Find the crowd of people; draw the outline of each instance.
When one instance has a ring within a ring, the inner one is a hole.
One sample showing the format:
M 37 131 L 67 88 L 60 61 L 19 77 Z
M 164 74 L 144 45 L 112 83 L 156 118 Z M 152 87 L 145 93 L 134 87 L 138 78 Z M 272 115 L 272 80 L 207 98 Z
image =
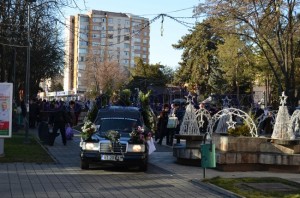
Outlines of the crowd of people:
M 26 107 L 24 100 L 21 100 L 19 103 L 15 104 L 16 108 L 16 114 L 15 118 L 19 126 L 24 127 L 28 124 L 28 128 L 34 128 L 39 127 L 41 122 L 47 123 L 49 125 L 48 129 L 52 129 L 52 133 L 50 133 L 49 140 L 49 144 L 53 145 L 55 137 L 61 134 L 63 144 L 66 145 L 66 130 L 67 126 L 73 127 L 77 125 L 79 120 L 79 116 L 84 109 L 89 108 L 85 104 L 80 101 L 74 100 L 67 101 L 57 100 L 48 101 L 46 100 L 30 99 L 29 104 L 29 108 Z M 27 114 L 29 118 L 29 121 L 27 121 Z
M 161 145 L 164 138 L 166 138 L 166 144 L 170 146 L 174 145 L 173 144 L 175 134 L 179 134 L 180 129 L 180 125 L 183 119 L 184 113 L 184 111 L 180 111 L 179 106 L 181 105 L 177 103 L 172 103 L 171 105 L 168 104 L 164 104 L 163 107 L 162 111 L 159 113 L 158 118 L 157 127 L 157 131 L 155 137 L 155 141 L 157 141 L 157 143 Z M 170 117 L 176 117 L 178 120 L 175 127 L 169 128 L 168 127 L 168 121 Z

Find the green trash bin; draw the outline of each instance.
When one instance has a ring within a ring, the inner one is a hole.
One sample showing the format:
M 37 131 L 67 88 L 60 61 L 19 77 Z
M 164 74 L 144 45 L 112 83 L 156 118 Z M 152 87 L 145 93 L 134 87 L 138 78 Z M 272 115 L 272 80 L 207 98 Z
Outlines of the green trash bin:
M 201 164 L 202 168 L 212 168 L 216 167 L 216 163 L 215 150 L 215 144 L 211 144 L 213 143 L 209 144 L 202 144 L 201 147 Z

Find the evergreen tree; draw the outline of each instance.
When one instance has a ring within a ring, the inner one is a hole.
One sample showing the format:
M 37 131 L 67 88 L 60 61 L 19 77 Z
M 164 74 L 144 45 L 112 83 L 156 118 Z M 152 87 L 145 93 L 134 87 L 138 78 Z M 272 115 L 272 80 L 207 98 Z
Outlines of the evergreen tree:
M 182 60 L 179 64 L 180 64 L 180 68 L 176 72 L 174 82 L 177 83 L 182 82 L 191 84 L 191 87 L 200 87 L 201 93 L 207 95 L 211 92 L 219 90 L 217 84 L 222 82 L 221 71 L 217 69 L 219 64 L 217 58 L 217 54 L 216 50 L 218 45 L 223 42 L 222 37 L 214 32 L 210 22 L 214 19 L 207 19 L 202 22 L 197 24 L 190 32 L 190 33 L 182 37 L 177 44 L 174 44 L 173 47 L 177 49 L 183 49 Z

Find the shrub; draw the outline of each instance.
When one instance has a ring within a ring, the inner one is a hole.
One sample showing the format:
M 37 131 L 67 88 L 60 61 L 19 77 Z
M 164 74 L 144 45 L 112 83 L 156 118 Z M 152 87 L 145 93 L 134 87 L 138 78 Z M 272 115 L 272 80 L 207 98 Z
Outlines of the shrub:
M 243 124 L 244 125 L 237 126 L 234 128 L 232 128 L 228 129 L 228 134 L 232 136 L 251 136 L 250 132 L 250 128 L 247 125 Z
M 96 104 L 95 105 L 94 104 L 92 108 L 87 114 L 87 119 L 91 121 L 91 122 L 95 122 L 94 121 L 96 118 L 98 112 L 98 108 Z

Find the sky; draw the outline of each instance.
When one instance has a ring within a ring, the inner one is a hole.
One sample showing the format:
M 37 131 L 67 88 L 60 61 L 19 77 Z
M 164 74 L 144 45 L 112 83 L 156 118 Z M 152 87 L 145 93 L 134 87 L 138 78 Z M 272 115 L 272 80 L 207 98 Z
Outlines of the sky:
M 78 4 L 83 10 L 81 11 L 77 9 L 69 9 L 65 11 L 65 15 L 74 15 L 79 13 L 86 14 L 88 10 L 100 10 L 114 12 L 129 13 L 147 18 L 150 20 L 162 13 L 167 14 L 173 17 L 192 17 L 193 13 L 193 7 L 197 5 L 201 1 L 197 0 L 147 0 L 149 1 L 138 0 L 86 0 L 86 11 L 84 5 L 79 3 Z M 177 68 L 181 59 L 182 50 L 173 49 L 172 44 L 177 44 L 181 37 L 189 33 L 189 29 L 195 24 L 196 20 L 195 18 L 190 19 L 186 18 L 179 18 L 177 19 L 188 23 L 187 27 L 169 18 L 165 17 L 163 23 L 163 33 L 161 30 L 161 23 L 162 19 L 160 18 L 150 25 L 150 64 L 154 64 L 159 63 L 163 65 L 169 66 L 174 69 Z M 77 0 L 76 2 L 83 1 L 81 0 Z

